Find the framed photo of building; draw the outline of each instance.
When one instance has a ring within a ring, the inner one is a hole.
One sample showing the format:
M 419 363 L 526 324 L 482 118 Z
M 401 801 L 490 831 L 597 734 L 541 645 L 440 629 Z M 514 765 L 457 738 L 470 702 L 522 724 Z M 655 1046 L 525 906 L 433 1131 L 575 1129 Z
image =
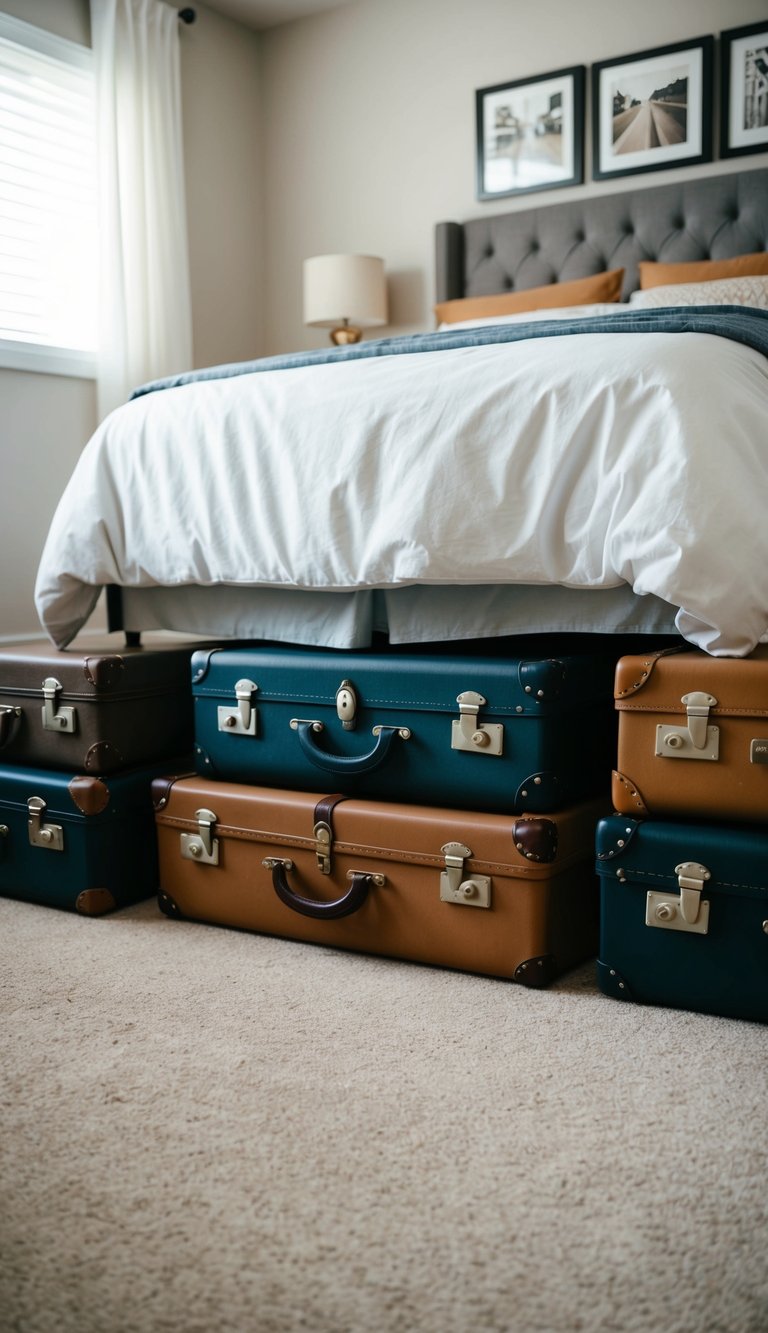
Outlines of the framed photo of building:
M 768 21 L 725 31 L 720 34 L 722 78 L 720 156 L 730 157 L 768 150 Z
M 593 179 L 603 179 L 695 164 L 712 160 L 712 75 L 714 38 L 707 36 L 598 63 L 592 69 L 593 143 Z
M 476 171 L 478 200 L 489 200 L 505 196 L 577 184 L 583 182 L 585 66 L 577 66 L 547 74 L 481 89 L 476 92 Z

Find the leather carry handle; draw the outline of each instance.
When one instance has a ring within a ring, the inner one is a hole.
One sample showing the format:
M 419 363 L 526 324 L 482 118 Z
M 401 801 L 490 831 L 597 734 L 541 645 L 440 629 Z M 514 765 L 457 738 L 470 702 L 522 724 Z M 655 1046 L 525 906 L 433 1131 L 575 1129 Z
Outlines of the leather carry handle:
M 312 720 L 292 719 L 291 726 L 297 733 L 301 748 L 305 756 L 316 766 L 327 772 L 335 774 L 362 773 L 370 771 L 380 766 L 387 758 L 396 735 L 405 740 L 410 738 L 410 729 L 386 726 L 377 726 L 374 730 L 377 740 L 372 750 L 360 756 L 350 756 L 334 754 L 317 747 L 312 734 L 318 729 L 322 729 L 322 724 Z
M 283 903 L 294 911 L 305 916 L 322 919 L 337 919 L 350 915 L 360 909 L 366 900 L 371 886 L 385 883 L 383 876 L 355 871 L 350 872 L 349 877 L 351 881 L 350 889 L 339 899 L 328 902 L 305 898 L 291 889 L 286 878 L 286 871 L 293 869 L 293 863 L 289 860 L 266 858 L 262 865 L 272 870 L 273 886 L 277 895 Z
M 21 716 L 21 707 L 5 706 L 0 709 L 0 750 L 10 743 L 14 736 L 18 727 Z

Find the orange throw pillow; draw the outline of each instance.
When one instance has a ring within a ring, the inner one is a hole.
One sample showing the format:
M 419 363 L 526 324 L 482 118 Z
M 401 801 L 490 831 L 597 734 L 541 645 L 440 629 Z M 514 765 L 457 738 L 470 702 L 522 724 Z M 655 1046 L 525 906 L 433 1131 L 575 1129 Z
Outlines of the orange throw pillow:
M 762 275 L 768 274 L 768 251 L 735 256 L 731 259 L 672 263 L 642 261 L 638 264 L 641 290 L 658 286 L 712 281 L 725 278 Z
M 490 318 L 548 308 L 568 307 L 573 305 L 617 302 L 620 298 L 625 269 L 621 268 L 596 274 L 590 277 L 495 295 L 456 299 L 438 303 L 434 309 L 439 323 L 452 323 L 469 319 Z

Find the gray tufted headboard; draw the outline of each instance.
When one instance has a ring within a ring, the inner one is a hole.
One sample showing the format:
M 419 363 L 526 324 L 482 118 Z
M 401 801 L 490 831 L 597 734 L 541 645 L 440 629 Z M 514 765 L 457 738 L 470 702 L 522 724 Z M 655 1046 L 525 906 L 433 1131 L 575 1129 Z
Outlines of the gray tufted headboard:
M 473 219 L 465 223 L 443 222 L 436 227 L 436 301 L 493 294 L 588 276 L 609 269 L 625 267 L 623 299 L 638 286 L 637 262 L 644 259 L 672 262 L 725 258 L 768 249 L 768 167 L 720 176 L 685 180 L 647 189 L 632 189 L 625 193 L 594 196 L 528 210 Z

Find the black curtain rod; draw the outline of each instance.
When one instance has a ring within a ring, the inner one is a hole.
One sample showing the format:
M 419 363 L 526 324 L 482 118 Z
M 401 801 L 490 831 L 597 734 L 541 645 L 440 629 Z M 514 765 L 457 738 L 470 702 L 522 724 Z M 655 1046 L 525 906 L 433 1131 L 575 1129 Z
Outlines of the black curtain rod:
M 194 8 L 190 7 L 186 7 L 178 10 L 178 18 L 187 25 L 194 23 L 196 19 L 196 12 Z

